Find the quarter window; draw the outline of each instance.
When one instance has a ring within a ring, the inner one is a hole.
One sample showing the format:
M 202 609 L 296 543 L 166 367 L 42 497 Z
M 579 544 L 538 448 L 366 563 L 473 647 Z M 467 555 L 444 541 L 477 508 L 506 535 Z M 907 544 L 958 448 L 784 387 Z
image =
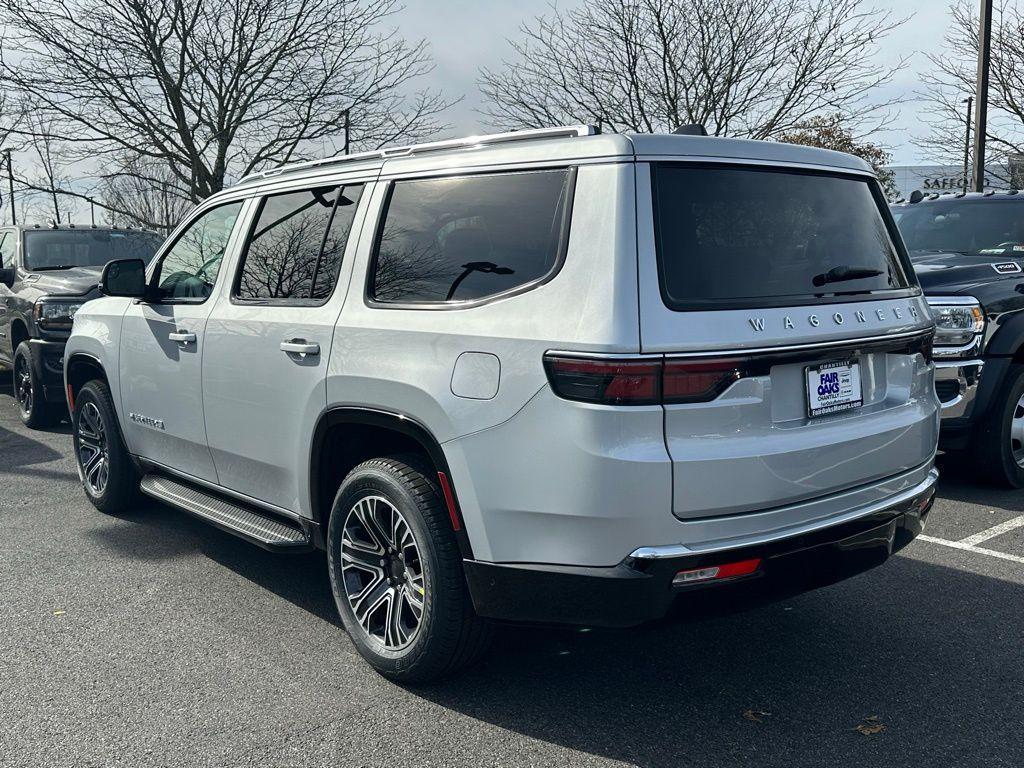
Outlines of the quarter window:
M 393 186 L 378 241 L 370 286 L 371 299 L 384 303 L 440 303 L 479 300 L 542 280 L 556 268 L 564 246 L 573 175 L 568 169 L 546 171 L 494 174 L 452 178 L 397 181 Z
M 206 212 L 190 224 L 162 260 L 159 268 L 158 297 L 163 300 L 203 301 L 212 293 L 232 231 L 240 213 L 242 201 L 220 205 Z
M 240 270 L 235 294 L 238 299 L 253 301 L 295 300 L 326 300 L 333 291 L 362 188 L 361 184 L 343 187 L 324 187 L 270 196 L 263 200 L 247 245 Z

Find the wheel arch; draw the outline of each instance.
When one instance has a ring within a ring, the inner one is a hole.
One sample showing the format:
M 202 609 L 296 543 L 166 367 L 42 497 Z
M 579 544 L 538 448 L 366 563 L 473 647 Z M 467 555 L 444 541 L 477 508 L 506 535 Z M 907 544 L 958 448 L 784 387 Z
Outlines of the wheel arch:
M 452 521 L 452 525 L 463 557 L 472 558 L 472 553 L 448 462 L 438 440 L 427 427 L 414 418 L 398 412 L 356 407 L 331 408 L 321 416 L 314 430 L 310 456 L 309 488 L 312 517 L 325 538 L 334 497 L 344 478 L 353 467 L 365 460 L 379 456 L 412 452 L 421 454 L 440 476 L 437 480 Z
M 11 321 L 10 328 L 11 355 L 12 359 L 19 345 L 30 338 L 27 324 L 21 317 L 16 315 Z
M 109 385 L 109 380 L 105 370 L 100 360 L 91 354 L 83 352 L 74 352 L 65 363 L 65 378 L 69 396 L 69 406 L 73 411 L 74 401 L 82 387 L 91 380 L 100 379 Z

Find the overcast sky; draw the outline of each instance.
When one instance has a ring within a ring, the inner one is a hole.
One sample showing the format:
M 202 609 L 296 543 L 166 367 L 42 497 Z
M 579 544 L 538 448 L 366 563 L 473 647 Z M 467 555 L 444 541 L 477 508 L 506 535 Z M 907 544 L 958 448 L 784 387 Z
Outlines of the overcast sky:
M 550 10 L 550 0 L 513 0 L 509 2 L 493 0 L 406 0 L 406 6 L 397 19 L 404 35 L 410 38 L 422 36 L 428 40 L 437 66 L 430 78 L 430 85 L 452 96 L 465 95 L 463 101 L 451 109 L 448 118 L 459 135 L 476 132 L 481 128 L 479 116 L 474 110 L 480 101 L 475 78 L 480 66 L 498 67 L 509 54 L 508 38 L 515 37 L 521 23 Z M 913 14 L 913 18 L 881 44 L 886 61 L 896 62 L 903 56 L 915 54 L 913 61 L 880 96 L 884 98 L 893 95 L 912 97 L 918 86 L 920 69 L 928 65 L 920 52 L 939 50 L 948 20 L 948 0 L 873 0 L 876 7 L 891 9 L 900 17 Z M 919 104 L 910 102 L 902 106 L 895 128 L 880 138 L 892 149 L 895 164 L 913 164 L 924 160 L 910 141 L 910 136 L 926 132 L 918 123 Z M 561 0 L 559 7 L 571 7 L 580 1 Z

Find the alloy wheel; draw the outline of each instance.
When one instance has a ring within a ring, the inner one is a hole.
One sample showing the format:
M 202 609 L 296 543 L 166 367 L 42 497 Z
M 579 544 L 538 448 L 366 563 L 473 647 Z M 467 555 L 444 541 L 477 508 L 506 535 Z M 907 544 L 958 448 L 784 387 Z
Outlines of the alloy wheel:
M 100 496 L 106 488 L 109 478 L 109 456 L 106 432 L 100 412 L 94 403 L 88 401 L 82 407 L 77 426 L 78 450 L 78 459 L 84 481 L 91 493 L 96 496 Z
M 24 414 L 31 414 L 34 403 L 34 394 L 31 373 L 27 359 L 24 357 L 17 357 L 14 374 L 15 393 L 18 404 Z
M 347 514 L 341 539 L 341 564 L 345 593 L 356 620 L 369 639 L 391 651 L 404 649 L 416 638 L 423 617 L 426 585 L 419 548 L 412 530 L 402 513 L 383 496 L 373 495 L 360 498 Z

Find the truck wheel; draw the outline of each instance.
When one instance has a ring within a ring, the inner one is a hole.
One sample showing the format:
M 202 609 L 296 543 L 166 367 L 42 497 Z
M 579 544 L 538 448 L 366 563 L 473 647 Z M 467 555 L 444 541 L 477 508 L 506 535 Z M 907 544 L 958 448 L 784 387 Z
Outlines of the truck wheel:
M 139 476 L 122 439 L 108 386 L 103 381 L 93 380 L 83 386 L 76 398 L 72 420 L 74 450 L 83 487 L 90 502 L 99 510 L 108 514 L 118 514 L 128 511 L 138 500 Z
M 978 469 L 991 481 L 1014 488 L 1024 488 L 1024 365 L 1013 365 L 1009 370 L 1000 392 L 982 421 L 973 445 Z
M 432 473 L 411 456 L 370 459 L 354 468 L 343 481 L 333 504 L 328 533 L 328 556 L 331 584 L 337 608 L 347 631 L 360 654 L 382 675 L 402 683 L 426 682 L 454 671 L 476 659 L 486 647 L 489 626 L 474 614 L 465 580 L 458 545 Z
M 42 383 L 38 377 L 34 351 L 27 342 L 21 342 L 15 353 L 13 372 L 13 384 L 20 417 L 23 423 L 30 428 L 35 429 L 51 426 L 59 421 L 60 411 L 45 400 Z

